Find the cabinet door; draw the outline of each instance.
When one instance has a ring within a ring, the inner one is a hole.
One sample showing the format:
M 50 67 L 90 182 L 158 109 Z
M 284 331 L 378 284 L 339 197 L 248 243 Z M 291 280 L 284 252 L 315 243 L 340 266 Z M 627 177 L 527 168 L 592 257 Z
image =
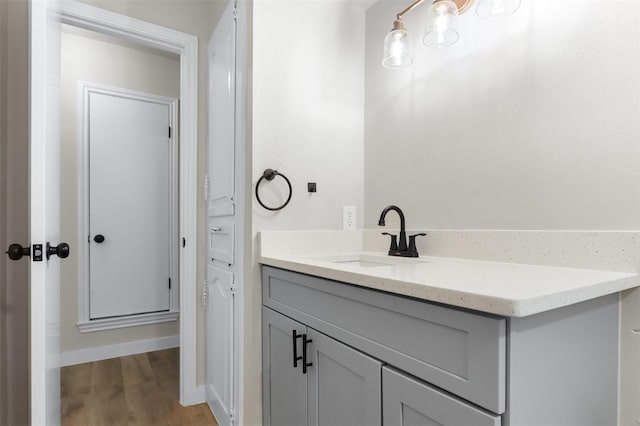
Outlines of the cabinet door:
M 481 410 L 436 389 L 389 367 L 383 367 L 382 372 L 384 426 L 393 426 L 497 426 L 501 425 L 501 417 Z
M 231 424 L 231 419 L 235 406 L 233 395 L 234 345 L 235 332 L 234 315 L 236 301 L 233 289 L 233 272 L 208 264 L 207 269 L 207 286 L 208 302 L 206 310 L 206 378 L 207 400 L 222 425 Z
M 307 349 L 307 360 L 313 364 L 307 370 L 309 409 L 308 426 L 374 426 L 381 425 L 381 380 L 380 376 L 381 362 L 372 358 L 308 327 L 307 338 L 312 340 Z
M 307 327 L 267 308 L 262 307 L 263 317 L 263 420 L 264 426 L 305 426 L 307 421 L 307 375 L 303 375 L 301 360 L 297 361 L 297 367 L 294 367 L 294 355 L 302 355 L 302 339 L 294 339 L 294 330 L 299 337 L 305 333 Z

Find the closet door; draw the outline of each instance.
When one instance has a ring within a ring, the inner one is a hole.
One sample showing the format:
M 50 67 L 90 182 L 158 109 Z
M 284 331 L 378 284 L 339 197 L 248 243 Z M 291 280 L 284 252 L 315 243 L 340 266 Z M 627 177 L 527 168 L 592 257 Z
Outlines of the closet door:
M 132 93 L 128 95 L 117 91 L 95 89 L 88 91 L 88 170 L 88 197 L 89 210 L 87 239 L 89 254 L 89 308 L 90 319 L 98 319 L 170 310 L 170 210 L 170 107 L 168 103 L 152 101 Z
M 206 344 L 207 400 L 215 401 L 217 412 L 231 413 L 233 400 L 233 379 L 232 374 L 234 366 L 233 324 L 234 310 L 233 273 L 211 265 L 207 265 L 207 295 L 208 301 L 206 313 L 206 330 L 220 329 L 231 331 L 226 333 L 206 333 Z
M 239 386 L 240 361 L 235 354 L 235 348 L 240 348 L 238 328 L 236 287 L 242 285 L 242 261 L 241 257 L 243 220 L 242 210 L 236 215 L 236 203 L 243 204 L 235 199 L 236 195 L 237 163 L 242 163 L 243 155 L 236 155 L 239 149 L 236 135 L 238 96 L 236 84 L 236 69 L 238 10 L 236 2 L 230 2 L 216 26 L 209 40 L 207 51 L 208 83 L 207 92 L 208 109 L 207 174 L 205 180 L 205 199 L 207 203 L 207 256 L 208 268 L 207 281 L 213 284 L 208 298 L 209 310 L 219 309 L 224 312 L 224 319 L 207 323 L 206 330 L 207 338 L 219 346 L 207 346 L 207 375 L 213 378 L 212 391 L 208 392 L 207 400 L 221 426 L 229 426 L 237 423 L 236 402 L 239 393 L 233 388 Z M 220 276 L 231 277 L 228 285 L 224 283 L 224 289 L 215 287 L 221 285 Z

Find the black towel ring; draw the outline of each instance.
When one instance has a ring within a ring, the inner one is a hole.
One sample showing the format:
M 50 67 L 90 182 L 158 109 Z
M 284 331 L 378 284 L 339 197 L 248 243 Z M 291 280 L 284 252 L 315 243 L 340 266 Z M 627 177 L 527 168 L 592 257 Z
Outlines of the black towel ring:
M 256 183 L 255 192 L 256 197 L 259 204 L 264 208 L 271 211 L 277 211 L 282 209 L 290 202 L 292 195 L 292 188 L 291 184 L 289 180 L 285 175 L 281 173 L 276 170 L 270 169 L 266 169 L 263 174 Z M 287 199 L 281 206 L 277 207 L 270 207 L 265 205 L 262 201 L 259 195 L 259 186 L 261 182 L 265 179 L 268 181 L 272 181 L 277 175 L 282 177 L 286 182 L 289 188 L 289 194 Z

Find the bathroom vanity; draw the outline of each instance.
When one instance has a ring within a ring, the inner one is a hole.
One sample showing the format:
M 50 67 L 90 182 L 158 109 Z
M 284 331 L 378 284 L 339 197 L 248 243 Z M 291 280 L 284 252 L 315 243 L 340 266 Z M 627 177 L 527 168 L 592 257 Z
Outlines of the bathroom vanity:
M 424 257 L 416 260 L 390 259 L 380 254 L 364 253 L 313 257 L 301 253 L 276 255 L 261 256 L 263 293 L 263 417 L 265 425 L 417 425 L 613 425 L 617 424 L 619 291 L 637 286 L 636 274 Z

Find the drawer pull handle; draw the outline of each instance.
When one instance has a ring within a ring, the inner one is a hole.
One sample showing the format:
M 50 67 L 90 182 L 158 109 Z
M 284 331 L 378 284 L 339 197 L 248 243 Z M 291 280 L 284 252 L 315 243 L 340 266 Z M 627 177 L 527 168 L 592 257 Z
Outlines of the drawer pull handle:
M 306 333 L 302 335 L 303 345 L 302 364 L 303 370 L 303 374 L 307 374 L 307 367 L 309 367 L 313 366 L 313 363 L 309 362 L 307 362 L 307 344 L 312 342 L 314 340 L 310 339 L 307 339 L 307 335 Z
M 303 357 L 297 355 L 297 339 L 303 337 L 303 335 L 298 335 L 296 330 L 293 330 L 293 367 L 297 369 L 297 363 L 298 361 L 303 359 Z

